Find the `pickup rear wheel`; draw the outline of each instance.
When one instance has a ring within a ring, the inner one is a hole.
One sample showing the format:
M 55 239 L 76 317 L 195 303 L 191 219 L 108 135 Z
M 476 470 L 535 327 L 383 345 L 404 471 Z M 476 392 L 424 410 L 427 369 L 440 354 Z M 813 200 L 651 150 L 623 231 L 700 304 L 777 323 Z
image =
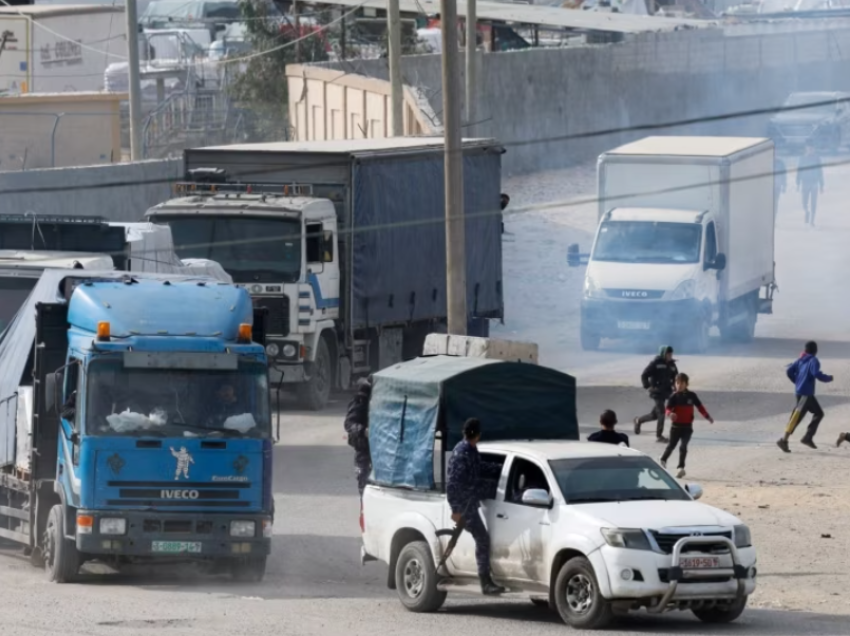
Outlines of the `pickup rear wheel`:
M 437 586 L 438 578 L 435 565 L 428 544 L 423 541 L 410 542 L 402 548 L 396 564 L 395 575 L 396 588 L 401 602 L 409 611 L 420 613 L 428 613 L 437 611 L 444 603 L 447 595 L 445 591 L 439 590 Z
M 45 570 L 51 582 L 62 583 L 73 582 L 77 577 L 81 562 L 75 543 L 65 538 L 64 517 L 64 508 L 60 503 L 51 507 L 44 536 L 43 556 Z
M 731 605 L 718 606 L 702 609 L 693 609 L 692 612 L 701 622 L 716 624 L 729 623 L 739 618 L 746 608 L 748 597 L 744 596 L 742 599 L 734 601 Z
M 562 566 L 555 583 L 555 605 L 563 621 L 572 628 L 593 630 L 605 628 L 612 620 L 614 615 L 611 603 L 602 596 L 592 565 L 585 557 L 573 557 Z

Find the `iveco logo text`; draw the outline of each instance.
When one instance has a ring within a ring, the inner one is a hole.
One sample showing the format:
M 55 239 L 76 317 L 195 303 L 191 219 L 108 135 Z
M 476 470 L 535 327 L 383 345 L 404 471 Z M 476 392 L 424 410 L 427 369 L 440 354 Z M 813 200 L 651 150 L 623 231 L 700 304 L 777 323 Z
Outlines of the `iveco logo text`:
M 648 298 L 648 292 L 642 291 L 622 290 L 621 293 L 622 297 L 635 298 Z
M 194 500 L 199 498 L 199 490 L 161 490 L 161 498 L 166 499 L 189 499 Z

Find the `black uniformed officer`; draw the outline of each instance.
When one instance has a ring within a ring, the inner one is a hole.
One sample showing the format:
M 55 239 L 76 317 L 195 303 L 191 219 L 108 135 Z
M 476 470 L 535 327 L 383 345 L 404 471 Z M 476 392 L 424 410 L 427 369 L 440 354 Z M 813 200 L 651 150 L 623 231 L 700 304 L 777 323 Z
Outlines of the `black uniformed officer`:
M 486 595 L 497 595 L 503 593 L 506 589 L 493 583 L 490 571 L 490 542 L 487 530 L 479 513 L 482 485 L 482 477 L 498 477 L 501 472 L 501 466 L 481 461 L 477 446 L 481 436 L 481 425 L 479 420 L 473 418 L 466 421 L 463 428 L 464 439 L 454 448 L 447 472 L 447 498 L 452 514 L 452 520 L 456 523 L 462 520 L 475 541 L 475 554 L 482 591 Z
M 664 435 L 666 401 L 674 391 L 675 378 L 678 371 L 673 355 L 673 347 L 665 345 L 659 348 L 659 353 L 649 364 L 642 373 L 641 380 L 643 387 L 649 391 L 650 398 L 654 401 L 653 410 L 648 414 L 634 419 L 634 431 L 636 435 L 640 434 L 642 424 L 656 419 L 656 437 L 658 442 L 665 443 L 669 441 Z
M 355 472 L 361 499 L 372 467 L 368 436 L 368 412 L 372 386 L 369 378 L 359 380 L 357 392 L 349 405 L 344 424 L 345 431 L 348 435 L 348 443 L 355 451 Z

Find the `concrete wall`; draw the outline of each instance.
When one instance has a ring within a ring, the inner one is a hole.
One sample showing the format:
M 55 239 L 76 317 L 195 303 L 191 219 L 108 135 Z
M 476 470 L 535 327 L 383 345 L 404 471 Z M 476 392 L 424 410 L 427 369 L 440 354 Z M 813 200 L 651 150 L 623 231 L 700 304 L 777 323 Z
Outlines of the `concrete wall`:
M 16 171 L 43 168 L 116 163 L 121 161 L 120 101 L 128 99 L 126 94 L 93 92 L 89 93 L 60 93 L 42 94 L 34 93 L 0 98 L 0 171 Z
M 286 69 L 288 85 L 290 121 L 293 139 L 298 141 L 379 138 L 390 136 L 392 129 L 391 89 L 388 81 L 359 75 L 351 75 L 313 66 L 301 65 L 289 65 Z M 403 111 L 403 127 L 405 135 L 412 136 L 432 134 L 436 131 L 427 117 L 427 100 L 420 99 L 415 88 L 405 87 Z
M 464 127 L 464 135 L 494 136 L 507 146 L 502 166 L 507 174 L 559 167 L 590 158 L 622 142 L 650 134 L 765 134 L 766 116 L 742 117 L 734 114 L 751 109 L 779 107 L 790 92 L 797 90 L 850 90 L 850 20 L 844 19 L 817 24 L 809 22 L 809 30 L 791 30 L 781 24 L 773 31 L 763 25 L 756 34 L 751 26 L 642 35 L 620 44 L 480 54 L 478 125 Z M 404 82 L 420 89 L 427 96 L 435 113 L 440 113 L 442 95 L 439 55 L 404 57 L 403 68 Z M 386 59 L 323 65 L 330 68 L 387 79 Z M 729 115 L 721 121 L 675 128 L 666 125 L 672 121 Z M 617 128 L 648 127 L 618 133 Z
M 109 221 L 140 221 L 147 209 L 170 198 L 172 193 L 172 184 L 183 176 L 183 159 L 169 159 L 102 166 L 50 169 L 0 173 L 0 214 L 23 214 L 31 211 L 39 215 L 80 216 L 103 216 Z

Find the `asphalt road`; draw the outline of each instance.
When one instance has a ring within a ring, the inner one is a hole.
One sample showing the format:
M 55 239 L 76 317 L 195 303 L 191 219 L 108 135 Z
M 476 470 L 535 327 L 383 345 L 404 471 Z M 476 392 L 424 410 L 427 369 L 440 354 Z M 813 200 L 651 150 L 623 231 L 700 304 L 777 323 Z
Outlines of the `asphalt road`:
M 562 634 L 566 628 L 551 612 L 533 607 L 526 599 L 489 601 L 476 597 L 453 596 L 435 616 L 406 613 L 385 585 L 386 569 L 382 564 L 359 565 L 358 504 L 351 452 L 342 438 L 343 398 L 321 415 L 284 411 L 281 442 L 275 449 L 276 522 L 273 553 L 266 580 L 260 585 L 237 585 L 224 578 L 202 576 L 188 568 L 95 573 L 76 585 L 53 585 L 11 549 L 0 556 L 0 614 L 4 633 L 26 636 L 53 634 L 75 636 L 167 634 L 177 636 L 206 636 L 213 633 L 259 636 L 361 635 L 430 636 L 498 636 L 530 628 L 540 634 Z M 831 435 L 850 419 L 850 341 L 845 330 L 850 318 L 846 279 L 850 225 L 843 208 L 850 190 L 841 180 L 850 170 L 828 170 L 819 229 L 805 229 L 795 199 L 785 198 L 777 227 L 777 271 L 780 287 L 774 314 L 759 323 L 756 342 L 746 347 L 716 347 L 706 356 L 682 358 L 679 365 L 693 377 L 693 387 L 718 421 L 714 427 L 698 423 L 693 446 L 695 478 L 717 477 L 699 457 L 700 445 L 762 448 L 773 444 L 793 402 L 783 371 L 785 364 L 798 355 L 805 339 L 819 338 L 825 371 L 836 374 L 836 382 L 824 390 L 822 402 L 828 413 L 824 435 Z M 505 247 L 507 320 L 499 335 L 540 342 L 543 362 L 574 374 L 579 379 L 579 413 L 583 436 L 595 427 L 595 419 L 604 408 L 614 408 L 625 423 L 651 406 L 636 381 L 657 343 L 607 343 L 601 352 L 588 354 L 579 350 L 576 319 L 581 272 L 567 270 L 564 258 L 567 243 L 588 240 L 586 210 L 569 209 L 560 219 L 556 210 L 546 218 L 533 214 L 509 217 Z M 686 614 L 653 617 L 641 613 L 622 620 L 609 634 L 679 634 L 850 635 L 848 617 L 828 614 L 751 609 L 733 626 L 705 626 Z M 558 198 L 545 189 L 519 182 L 513 204 L 533 203 L 537 197 Z M 633 445 L 653 453 L 659 450 L 649 434 L 633 439 Z

